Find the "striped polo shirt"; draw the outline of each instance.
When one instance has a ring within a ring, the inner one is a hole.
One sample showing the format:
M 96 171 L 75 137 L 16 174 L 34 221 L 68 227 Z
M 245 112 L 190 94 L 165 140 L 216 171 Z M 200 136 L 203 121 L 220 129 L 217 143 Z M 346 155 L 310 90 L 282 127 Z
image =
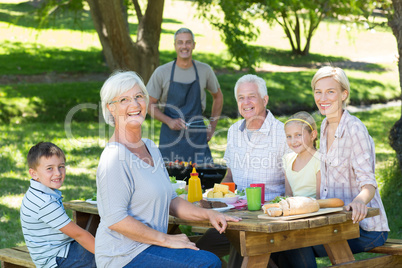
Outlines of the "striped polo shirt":
M 29 188 L 24 197 L 21 205 L 20 216 L 22 229 L 25 241 L 33 261 L 37 267 L 57 267 L 56 261 L 56 257 L 67 257 L 70 245 L 73 239 L 58 230 L 72 221 L 66 213 L 62 203 L 61 191 L 54 189 L 54 190 L 32 179 L 31 179 Z

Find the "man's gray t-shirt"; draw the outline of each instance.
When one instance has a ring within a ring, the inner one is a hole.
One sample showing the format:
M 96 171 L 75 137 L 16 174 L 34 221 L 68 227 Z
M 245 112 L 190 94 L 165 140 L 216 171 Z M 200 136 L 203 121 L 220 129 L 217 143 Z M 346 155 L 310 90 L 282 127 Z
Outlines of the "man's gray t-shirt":
M 158 100 L 158 103 L 162 105 L 166 103 L 170 84 L 171 71 L 173 66 L 173 61 L 172 61 L 157 68 L 152 75 L 146 87 L 148 92 L 150 96 Z M 200 91 L 201 97 L 202 110 L 204 111 L 206 106 L 206 89 L 212 93 L 217 93 L 220 87 L 219 83 L 212 69 L 208 64 L 204 63 L 194 60 L 198 73 L 199 77 L 201 92 Z M 185 69 L 181 68 L 176 65 L 174 75 L 174 81 L 182 83 L 190 83 L 194 81 L 196 77 L 194 66 L 189 67 L 191 68 Z M 161 111 L 163 108 L 161 105 Z
M 100 158 L 97 174 L 97 204 L 101 220 L 96 234 L 95 245 L 95 259 L 98 267 L 123 267 L 127 264 L 150 245 L 134 241 L 119 233 L 108 228 L 129 216 L 158 231 L 166 233 L 168 226 L 170 201 L 177 196 L 172 187 L 160 153 L 157 147 L 151 140 L 143 139 L 154 161 L 154 167 L 150 166 L 128 150 L 124 145 L 116 142 L 108 143 Z

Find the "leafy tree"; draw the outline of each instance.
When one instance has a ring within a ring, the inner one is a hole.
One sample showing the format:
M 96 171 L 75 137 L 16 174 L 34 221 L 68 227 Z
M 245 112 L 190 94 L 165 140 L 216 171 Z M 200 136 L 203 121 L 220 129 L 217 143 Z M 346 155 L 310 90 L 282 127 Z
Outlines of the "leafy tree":
M 220 30 L 224 38 L 223 39 L 237 63 L 241 67 L 252 67 L 256 62 L 252 48 L 246 44 L 255 39 L 259 33 L 258 28 L 252 23 L 259 19 L 265 20 L 269 24 L 276 22 L 282 27 L 289 41 L 294 54 L 305 55 L 309 53 L 312 38 L 321 21 L 325 18 L 339 18 L 347 16 L 352 19 L 356 19 L 362 16 L 368 16 L 372 7 L 372 0 L 274 0 L 196 0 L 201 15 L 208 20 L 214 27 Z
M 388 25 L 390 26 L 397 41 L 398 51 L 399 56 L 402 55 L 402 0 L 392 0 L 392 8 L 389 8 Z M 394 125 L 391 129 L 389 137 L 390 139 L 390 144 L 392 148 L 396 151 L 397 158 L 400 166 L 402 169 L 402 116 Z M 398 65 L 399 73 L 399 77 L 401 85 L 402 90 L 402 63 L 399 58 Z M 387 8 L 387 5 L 383 6 Z
M 132 70 L 138 72 L 146 82 L 156 67 L 159 66 L 159 43 L 160 39 L 164 0 L 147 0 L 145 7 L 145 13 L 138 0 L 97 0 L 87 0 L 94 25 L 101 43 L 106 61 L 109 67 L 112 71 L 118 69 Z M 50 15 L 57 11 L 66 9 L 78 11 L 84 8 L 85 0 L 48 0 L 43 2 L 39 11 L 42 23 L 46 22 Z M 138 28 L 135 42 L 130 35 L 128 19 L 128 8 L 134 8 L 138 21 Z

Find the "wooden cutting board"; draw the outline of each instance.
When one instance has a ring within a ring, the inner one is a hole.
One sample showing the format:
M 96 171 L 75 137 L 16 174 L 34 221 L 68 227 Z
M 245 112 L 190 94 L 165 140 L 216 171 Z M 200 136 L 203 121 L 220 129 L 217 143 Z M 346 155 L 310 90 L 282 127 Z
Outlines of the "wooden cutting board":
M 286 221 L 290 220 L 303 218 L 316 216 L 318 215 L 327 214 L 335 212 L 338 212 L 343 210 L 343 207 L 338 207 L 336 208 L 323 208 L 319 209 L 319 211 L 311 213 L 302 214 L 290 216 L 285 216 L 273 217 L 269 216 L 266 214 L 262 214 L 258 215 L 258 218 L 263 219 L 265 219 L 277 221 Z

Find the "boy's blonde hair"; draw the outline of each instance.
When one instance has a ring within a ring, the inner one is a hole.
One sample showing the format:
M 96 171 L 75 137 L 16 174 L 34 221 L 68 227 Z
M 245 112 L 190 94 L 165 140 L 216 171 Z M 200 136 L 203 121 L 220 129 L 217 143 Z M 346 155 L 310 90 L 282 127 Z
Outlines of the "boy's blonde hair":
M 50 142 L 39 142 L 39 143 L 30 148 L 30 149 L 27 156 L 27 160 L 29 168 L 36 169 L 40 164 L 40 158 L 44 156 L 45 158 L 49 158 L 53 156 L 54 155 L 58 156 L 59 158 L 63 158 L 66 162 L 66 158 L 64 153 L 59 147 L 54 144 Z

